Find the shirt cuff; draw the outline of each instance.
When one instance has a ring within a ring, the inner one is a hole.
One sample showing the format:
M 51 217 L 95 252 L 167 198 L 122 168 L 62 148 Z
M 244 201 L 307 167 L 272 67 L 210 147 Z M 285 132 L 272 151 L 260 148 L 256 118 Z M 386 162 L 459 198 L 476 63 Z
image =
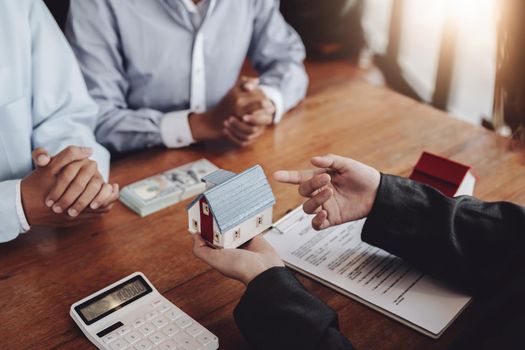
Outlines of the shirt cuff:
M 273 119 L 273 123 L 278 124 L 281 120 L 283 116 L 284 112 L 283 99 L 282 95 L 280 91 L 274 87 L 266 85 L 260 85 L 258 89 L 262 90 L 266 97 L 272 101 L 275 107 L 275 114 Z
M 168 113 L 162 118 L 160 127 L 161 137 L 165 146 L 169 148 L 179 148 L 187 146 L 195 142 L 192 135 L 189 123 L 189 118 L 190 110 L 183 110 Z
M 25 214 L 22 203 L 21 192 L 21 179 L 16 182 L 16 200 L 15 204 L 16 210 L 20 225 L 23 231 L 20 233 L 24 233 L 30 230 L 30 227 L 26 217 Z

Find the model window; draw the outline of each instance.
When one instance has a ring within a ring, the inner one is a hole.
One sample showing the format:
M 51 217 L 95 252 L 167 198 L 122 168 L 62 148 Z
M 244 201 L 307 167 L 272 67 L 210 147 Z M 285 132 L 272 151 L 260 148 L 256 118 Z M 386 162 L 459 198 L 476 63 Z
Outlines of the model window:
M 257 217 L 256 220 L 256 227 L 258 227 L 262 225 L 263 223 L 263 215 L 261 215 Z
M 218 232 L 215 232 L 214 235 L 214 242 L 215 244 L 219 244 L 220 242 L 220 237 Z
M 240 230 L 240 228 L 239 228 L 235 230 L 233 236 L 234 240 L 235 240 L 239 239 L 241 235 Z
M 205 215 L 209 215 L 209 208 L 207 204 L 208 203 L 202 203 L 202 210 Z
M 194 230 L 198 230 L 198 224 L 197 220 L 193 219 L 192 223 L 193 225 Z

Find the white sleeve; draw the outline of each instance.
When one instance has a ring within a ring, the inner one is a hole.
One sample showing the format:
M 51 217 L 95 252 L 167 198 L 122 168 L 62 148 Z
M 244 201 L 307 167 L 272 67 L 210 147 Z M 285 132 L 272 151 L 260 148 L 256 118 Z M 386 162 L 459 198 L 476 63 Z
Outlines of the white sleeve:
M 283 98 L 281 92 L 277 88 L 270 86 L 264 85 L 260 85 L 258 89 L 262 90 L 266 97 L 272 101 L 275 107 L 275 112 L 273 120 L 273 124 L 278 124 L 282 119 L 284 112 Z
M 165 114 L 161 122 L 161 134 L 164 145 L 169 148 L 179 148 L 187 146 L 195 142 L 192 135 L 189 123 L 189 118 L 190 110 L 183 110 L 181 111 L 177 111 Z
M 0 202 L 0 243 L 6 242 L 14 239 L 21 233 L 26 232 L 29 228 L 22 206 L 20 190 L 20 184 L 21 180 L 0 181 L 0 198 L 3 198 Z

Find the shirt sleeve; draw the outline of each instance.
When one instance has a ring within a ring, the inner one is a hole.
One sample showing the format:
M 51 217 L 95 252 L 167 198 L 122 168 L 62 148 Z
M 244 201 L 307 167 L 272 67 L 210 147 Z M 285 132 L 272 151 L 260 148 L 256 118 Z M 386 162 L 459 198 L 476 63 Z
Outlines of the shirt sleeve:
M 184 110 L 182 111 L 177 111 L 166 114 L 161 122 L 161 134 L 163 143 L 169 148 L 178 148 L 187 146 L 195 142 L 192 135 L 189 120 L 190 110 Z
M 250 282 L 245 293 L 241 299 L 234 312 L 236 323 L 247 341 L 258 349 L 297 349 L 308 350 L 321 349 L 325 350 L 346 349 L 353 349 L 351 343 L 339 332 L 337 314 L 323 302 L 308 292 L 286 267 L 274 267 L 262 273 Z
M 32 95 L 33 99 L 32 108 L 34 127 L 32 138 L 33 148 L 42 147 L 46 149 L 53 155 L 71 145 L 91 147 L 94 151 L 92 158 L 97 161 L 100 173 L 107 182 L 109 174 L 109 153 L 106 149 L 96 142 L 94 133 L 97 117 L 97 107 L 89 95 L 76 60 L 65 38 L 45 5 L 40 1 L 34 1 L 30 17 L 32 48 Z
M 147 108 L 133 109 L 128 107 L 126 97 L 129 91 L 129 83 L 125 75 L 124 59 L 121 54 L 121 46 L 113 12 L 109 2 L 102 0 L 71 0 L 70 5 L 70 10 L 66 26 L 66 34 L 78 59 L 90 93 L 100 107 L 98 124 L 96 128 L 97 139 L 111 151 L 123 152 L 141 149 L 162 144 L 161 127 L 161 122 L 165 114 L 159 111 Z
M 383 174 L 375 202 L 362 231 L 362 241 L 372 244 L 404 259 L 417 268 L 436 277 L 472 293 L 491 293 L 525 266 L 523 251 L 525 244 L 525 208 L 506 202 L 487 203 L 470 196 L 451 198 L 432 188 L 407 179 Z
M 271 86 L 263 85 L 259 85 L 259 89 L 261 89 L 268 99 L 272 101 L 275 107 L 275 112 L 273 120 L 273 124 L 278 124 L 282 119 L 284 112 L 283 98 L 281 93 L 278 89 Z
M 305 97 L 308 84 L 308 78 L 303 63 L 305 56 L 305 48 L 298 34 L 285 21 L 279 10 L 279 1 L 273 0 L 269 1 L 263 0 L 256 0 L 255 5 L 255 17 L 253 25 L 253 33 L 248 56 L 255 69 L 259 72 L 261 85 L 271 87 L 280 92 L 282 100 L 281 114 L 274 117 L 278 122 L 283 114 L 296 105 Z M 279 109 L 278 103 L 272 96 L 268 96 Z
M 29 228 L 23 209 L 20 192 L 20 180 L 0 181 L 0 198 L 3 198 L 0 202 L 0 222 L 2 223 L 0 226 L 0 243 L 6 242 L 14 239 L 21 233 L 26 232 Z

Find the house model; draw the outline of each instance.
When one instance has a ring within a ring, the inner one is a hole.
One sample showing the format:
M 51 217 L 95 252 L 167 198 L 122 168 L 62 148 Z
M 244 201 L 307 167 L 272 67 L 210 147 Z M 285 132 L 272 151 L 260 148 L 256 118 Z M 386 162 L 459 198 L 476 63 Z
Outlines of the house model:
M 475 185 L 478 177 L 473 172 L 471 167 L 424 151 L 409 178 L 411 179 L 433 187 L 440 191 L 444 194 L 451 197 L 462 195 L 473 195 Z
M 272 190 L 261 166 L 256 165 L 239 174 L 220 169 L 204 177 L 202 181 L 206 183 L 206 191 L 194 199 L 187 207 L 189 226 L 189 231 L 193 233 L 201 233 L 202 237 L 211 245 L 218 248 L 236 248 L 267 229 L 272 225 L 272 211 L 275 200 Z

